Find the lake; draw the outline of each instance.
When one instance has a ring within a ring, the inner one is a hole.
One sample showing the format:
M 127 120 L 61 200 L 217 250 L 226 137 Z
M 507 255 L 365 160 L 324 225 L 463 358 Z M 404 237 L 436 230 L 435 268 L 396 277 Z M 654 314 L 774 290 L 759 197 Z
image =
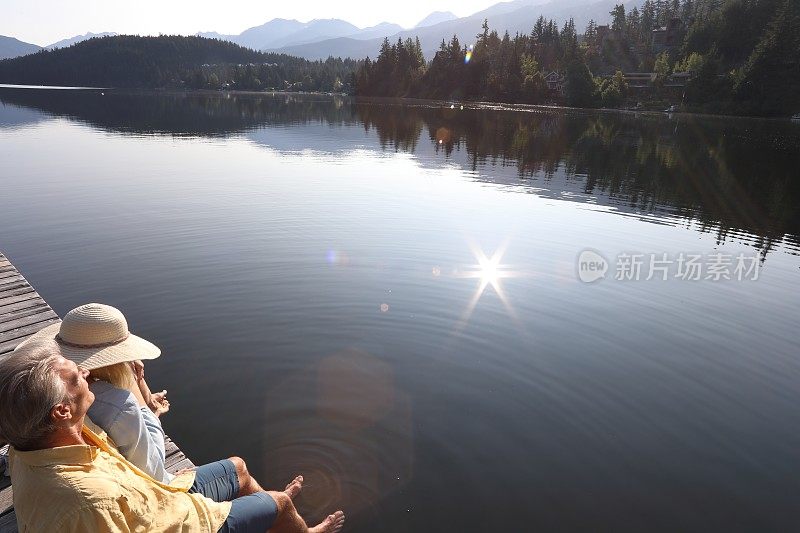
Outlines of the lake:
M 307 481 L 297 507 L 312 522 L 340 507 L 348 513 L 347 531 L 741 531 L 794 529 L 800 500 L 800 297 L 800 124 L 787 121 L 595 111 L 382 101 L 359 102 L 340 96 L 284 94 L 196 94 L 0 88 L 0 247 L 59 314 L 91 300 L 114 305 L 126 314 L 132 331 L 160 345 L 164 355 L 146 365 L 151 387 L 168 389 L 172 410 L 163 419 L 165 429 L 197 464 L 239 454 L 263 485 L 280 489 L 300 472 Z

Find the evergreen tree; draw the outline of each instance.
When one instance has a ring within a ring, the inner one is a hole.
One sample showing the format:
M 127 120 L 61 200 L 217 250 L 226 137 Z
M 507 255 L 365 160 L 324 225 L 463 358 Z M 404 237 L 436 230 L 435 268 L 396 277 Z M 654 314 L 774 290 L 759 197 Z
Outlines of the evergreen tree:
M 694 5 L 692 0 L 684 0 L 684 1 L 681 7 L 680 16 L 684 24 L 690 24 L 693 18 L 694 14 Z
M 635 42 L 641 42 L 641 17 L 638 9 L 635 5 L 629 14 L 628 14 L 626 22 L 626 32 L 628 39 L 629 39 Z
M 651 0 L 646 0 L 643 6 L 641 21 L 641 38 L 644 43 L 649 44 L 651 38 L 652 30 L 656 28 L 657 24 L 656 10 L 655 6 Z
M 595 41 L 597 33 L 597 26 L 594 20 L 590 19 L 588 23 L 584 34 L 584 38 L 587 43 L 591 44 L 595 44 Z
M 489 33 L 488 19 L 485 18 L 482 24 L 482 32 L 477 35 L 476 39 L 479 44 L 483 42 L 484 43 L 487 41 Z
M 623 4 L 617 4 L 610 13 L 612 17 L 612 21 L 611 30 L 618 32 L 624 32 L 626 28 L 626 17 L 625 8 Z
M 655 15 L 656 27 L 660 27 L 665 26 L 667 22 L 668 12 L 668 0 L 655 0 Z
M 576 60 L 570 63 L 567 68 L 565 83 L 565 93 L 567 104 L 571 106 L 580 107 L 593 107 L 595 104 L 595 85 L 592 76 L 585 63 Z
M 533 27 L 532 31 L 531 36 L 533 40 L 539 42 L 543 42 L 544 38 L 546 25 L 544 17 L 540 15 Z
M 568 62 L 577 57 L 578 45 L 578 39 L 574 21 L 571 17 L 564 25 L 560 36 L 561 46 L 564 61 Z
M 681 11 L 680 0 L 672 0 L 672 3 L 670 9 L 669 18 L 671 18 L 680 17 Z

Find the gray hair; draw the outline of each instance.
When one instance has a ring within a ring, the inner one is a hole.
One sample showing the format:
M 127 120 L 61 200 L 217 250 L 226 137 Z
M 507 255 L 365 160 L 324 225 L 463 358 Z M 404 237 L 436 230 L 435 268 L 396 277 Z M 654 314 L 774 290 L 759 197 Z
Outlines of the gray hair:
M 55 368 L 61 356 L 58 346 L 53 342 L 38 342 L 21 346 L 10 354 L 0 357 L 0 435 L 15 448 L 21 450 L 30 450 L 42 445 L 48 436 L 58 428 L 51 418 L 52 408 L 68 399 L 66 386 Z

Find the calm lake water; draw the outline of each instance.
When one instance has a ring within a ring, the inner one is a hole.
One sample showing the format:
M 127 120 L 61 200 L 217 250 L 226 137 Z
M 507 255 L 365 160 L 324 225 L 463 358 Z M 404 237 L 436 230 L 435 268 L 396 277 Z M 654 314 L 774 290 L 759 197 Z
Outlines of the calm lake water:
M 509 110 L 355 101 L 327 96 L 157 94 L 0 89 L 0 247 L 60 314 L 92 300 L 122 308 L 133 331 L 160 345 L 164 355 L 146 366 L 151 386 L 168 389 L 173 408 L 164 419 L 165 429 L 197 463 L 242 455 L 265 486 L 282 487 L 298 472 L 308 481 L 297 505 L 310 521 L 343 507 L 351 532 L 622 531 L 755 531 L 795 529 L 800 501 L 800 297 L 800 124 L 783 121 L 539 109 Z M 585 279 L 606 263 L 605 278 L 588 284 Z M 682 261 L 696 255 L 700 280 Z

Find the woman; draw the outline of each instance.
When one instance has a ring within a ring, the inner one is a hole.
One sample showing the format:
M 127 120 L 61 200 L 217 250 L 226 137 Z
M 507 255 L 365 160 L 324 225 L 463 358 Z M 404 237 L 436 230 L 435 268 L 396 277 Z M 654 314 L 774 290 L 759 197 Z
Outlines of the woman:
M 96 397 L 88 412 L 89 418 L 104 430 L 115 443 L 120 453 L 132 463 L 158 481 L 168 484 L 174 477 L 165 470 L 165 436 L 158 417 L 169 410 L 169 403 L 166 399 L 166 390 L 152 395 L 144 379 L 144 363 L 140 360 L 129 362 L 122 362 L 90 370 L 89 387 Z
M 80 306 L 68 312 L 60 324 L 54 324 L 41 330 L 25 342 L 35 342 L 39 339 L 54 338 L 64 356 L 90 372 L 90 389 L 96 397 L 88 412 L 89 418 L 106 432 L 122 455 L 141 470 L 158 481 L 169 484 L 174 477 L 166 472 L 164 434 L 158 417 L 169 410 L 169 403 L 166 399 L 166 390 L 152 395 L 144 378 L 144 360 L 154 359 L 160 356 L 160 349 L 151 343 L 130 333 L 124 315 L 117 309 L 108 305 L 92 303 Z

